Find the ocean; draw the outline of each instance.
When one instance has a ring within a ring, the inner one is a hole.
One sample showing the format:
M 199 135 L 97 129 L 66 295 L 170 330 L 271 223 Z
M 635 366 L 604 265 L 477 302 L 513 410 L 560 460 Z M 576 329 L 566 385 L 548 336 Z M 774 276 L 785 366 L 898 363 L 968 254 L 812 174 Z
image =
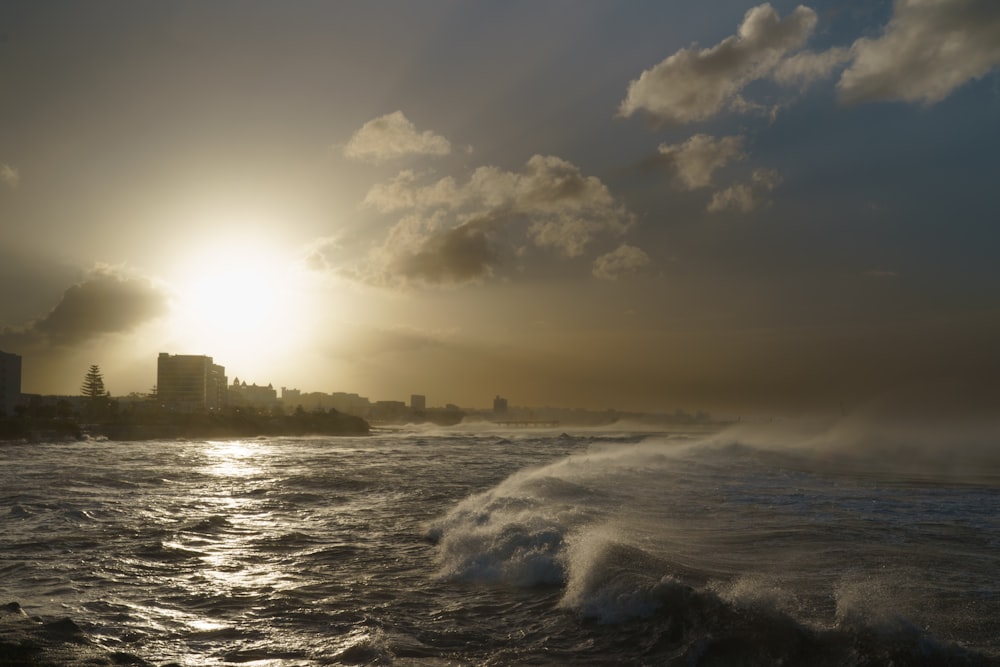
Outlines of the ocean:
M 155 664 L 220 665 L 1000 665 L 1000 443 L 995 433 L 773 424 L 651 431 L 620 424 L 602 429 L 499 430 L 488 425 L 380 430 L 367 437 L 264 438 L 220 441 L 65 442 L 0 444 L 0 604 L 17 600 L 30 615 L 71 619 L 108 650 L 133 653 Z

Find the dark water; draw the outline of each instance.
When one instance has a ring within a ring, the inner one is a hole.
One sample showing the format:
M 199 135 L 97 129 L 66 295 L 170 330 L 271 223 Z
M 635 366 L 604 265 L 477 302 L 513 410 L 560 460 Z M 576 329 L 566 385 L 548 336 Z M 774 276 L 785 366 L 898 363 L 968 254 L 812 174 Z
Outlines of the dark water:
M 861 444 L 848 432 L 824 431 L 822 436 L 747 432 L 639 434 L 620 431 L 488 432 L 463 430 L 386 432 L 365 438 L 278 438 L 217 442 L 86 442 L 0 445 L 0 602 L 18 600 L 31 614 L 73 618 L 102 644 L 160 663 L 195 665 L 449 664 L 906 665 L 1000 664 L 1000 459 L 995 442 L 969 444 L 964 434 L 917 440 L 904 435 Z

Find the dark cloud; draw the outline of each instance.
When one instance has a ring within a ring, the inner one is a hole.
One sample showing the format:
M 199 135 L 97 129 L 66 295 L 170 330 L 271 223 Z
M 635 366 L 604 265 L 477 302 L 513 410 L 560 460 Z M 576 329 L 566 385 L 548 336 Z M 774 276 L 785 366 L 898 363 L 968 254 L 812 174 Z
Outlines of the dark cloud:
M 408 280 L 415 280 L 431 284 L 460 283 L 488 277 L 500 260 L 500 253 L 495 241 L 491 239 L 489 221 L 481 220 L 466 223 L 428 237 L 416 252 L 396 258 L 395 269 Z
M 504 257 L 531 246 L 551 249 L 565 257 L 579 257 L 598 236 L 620 236 L 634 223 L 634 215 L 616 199 L 598 178 L 584 175 L 576 165 L 554 156 L 534 155 L 519 173 L 488 166 L 477 168 L 463 185 L 450 176 L 422 186 L 418 173 L 404 170 L 389 182 L 372 187 L 365 199 L 365 206 L 387 213 L 407 211 L 371 258 L 373 282 L 384 284 L 415 281 L 431 284 L 460 283 L 488 278 Z
M 168 305 L 167 295 L 148 280 L 123 274 L 110 267 L 98 267 L 83 281 L 67 289 L 58 304 L 46 315 L 22 329 L 5 331 L 4 339 L 39 346 L 72 346 L 108 334 L 127 332 L 166 313 Z

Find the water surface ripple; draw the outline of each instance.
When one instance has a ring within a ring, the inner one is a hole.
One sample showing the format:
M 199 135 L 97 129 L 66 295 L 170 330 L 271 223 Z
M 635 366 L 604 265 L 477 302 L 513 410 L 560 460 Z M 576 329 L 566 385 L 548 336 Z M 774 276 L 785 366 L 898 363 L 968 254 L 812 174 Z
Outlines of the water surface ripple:
M 152 662 L 191 665 L 460 664 L 731 664 L 738 658 L 744 664 L 997 664 L 1000 649 L 1000 487 L 991 479 L 904 477 L 847 466 L 831 467 L 780 452 L 693 433 L 531 432 L 490 433 L 459 429 L 386 431 L 364 438 L 275 438 L 221 441 L 85 442 L 0 445 L 0 590 L 35 615 L 72 618 L 107 648 L 138 654 Z

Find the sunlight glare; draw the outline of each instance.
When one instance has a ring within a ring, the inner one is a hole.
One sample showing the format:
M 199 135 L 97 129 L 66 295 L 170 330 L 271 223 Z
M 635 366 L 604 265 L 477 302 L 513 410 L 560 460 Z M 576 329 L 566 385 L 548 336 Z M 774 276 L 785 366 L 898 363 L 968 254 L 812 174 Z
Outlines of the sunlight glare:
M 187 254 L 179 264 L 171 283 L 174 289 L 170 337 L 179 354 L 205 354 L 215 357 L 239 374 L 259 373 L 262 368 L 271 368 L 303 339 L 312 321 L 305 306 L 308 287 L 291 254 L 283 254 L 281 249 L 262 240 L 217 242 L 201 246 L 197 251 Z

